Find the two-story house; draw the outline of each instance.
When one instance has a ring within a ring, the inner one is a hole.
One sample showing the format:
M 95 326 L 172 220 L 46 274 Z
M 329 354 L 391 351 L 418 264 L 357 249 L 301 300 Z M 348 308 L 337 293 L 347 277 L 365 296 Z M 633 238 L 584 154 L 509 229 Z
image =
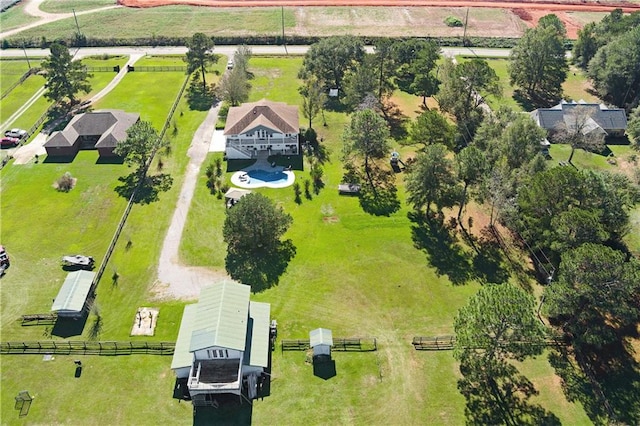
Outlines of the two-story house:
M 171 367 L 174 371 L 178 379 L 186 379 L 188 391 L 194 405 L 215 405 L 215 397 L 220 394 L 233 394 L 255 400 L 258 394 L 261 376 L 268 367 L 270 350 L 270 304 L 249 301 L 250 287 L 230 281 L 223 281 L 202 289 L 198 303 L 187 305 L 184 310 Z
M 227 159 L 247 159 L 256 158 L 262 153 L 269 155 L 279 154 L 288 155 L 299 155 L 299 122 L 297 106 L 291 106 L 281 102 L 274 102 L 263 99 L 257 102 L 247 103 L 237 107 L 231 107 L 228 113 L 225 128 L 223 133 L 226 139 L 225 155 Z

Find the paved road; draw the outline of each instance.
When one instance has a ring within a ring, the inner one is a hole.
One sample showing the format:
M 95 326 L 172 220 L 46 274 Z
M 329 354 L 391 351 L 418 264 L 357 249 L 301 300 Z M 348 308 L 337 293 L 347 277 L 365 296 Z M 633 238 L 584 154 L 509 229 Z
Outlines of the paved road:
M 75 57 L 80 58 L 90 56 L 97 56 L 105 54 L 112 55 L 181 55 L 187 52 L 187 47 L 168 47 L 159 46 L 157 47 L 101 47 L 81 48 L 76 50 Z M 445 56 L 468 55 L 483 57 L 508 57 L 511 49 L 482 48 L 444 47 L 441 50 Z M 304 55 L 310 47 L 307 45 L 285 46 L 265 45 L 253 45 L 249 47 L 254 55 Z M 0 50 L 0 58 L 9 58 L 24 57 L 26 53 L 30 57 L 39 57 L 43 58 L 49 55 L 49 49 L 7 49 L 5 50 Z M 214 53 L 230 56 L 237 50 L 238 46 L 232 45 L 215 45 Z M 368 47 L 367 51 L 373 51 L 373 47 Z

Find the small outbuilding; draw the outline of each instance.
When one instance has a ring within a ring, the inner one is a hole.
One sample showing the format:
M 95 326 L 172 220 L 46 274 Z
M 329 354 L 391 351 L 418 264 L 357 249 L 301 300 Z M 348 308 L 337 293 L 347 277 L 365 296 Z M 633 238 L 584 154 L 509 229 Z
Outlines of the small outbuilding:
M 227 208 L 229 208 L 236 204 L 241 198 L 247 195 L 252 192 L 249 190 L 232 187 L 224 194 Z
M 333 345 L 332 331 L 328 329 L 318 328 L 310 332 L 310 346 L 313 350 L 313 356 L 315 357 L 323 355 L 331 357 L 331 348 Z
M 60 317 L 66 317 L 77 318 L 82 316 L 88 309 L 88 298 L 96 273 L 84 270 L 80 270 L 69 273 L 53 303 L 51 310 L 56 313 Z

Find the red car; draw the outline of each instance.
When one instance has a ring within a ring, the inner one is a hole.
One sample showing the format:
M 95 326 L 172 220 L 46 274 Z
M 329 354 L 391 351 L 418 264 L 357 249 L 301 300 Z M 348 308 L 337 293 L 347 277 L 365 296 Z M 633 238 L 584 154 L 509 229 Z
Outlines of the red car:
M 0 141 L 0 146 L 5 147 L 13 147 L 17 146 L 20 142 L 20 139 L 13 137 L 4 136 Z

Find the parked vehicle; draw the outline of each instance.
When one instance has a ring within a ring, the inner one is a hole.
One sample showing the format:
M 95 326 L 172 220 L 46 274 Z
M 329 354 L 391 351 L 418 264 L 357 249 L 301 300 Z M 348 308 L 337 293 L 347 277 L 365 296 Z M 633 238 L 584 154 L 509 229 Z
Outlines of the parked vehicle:
M 230 70 L 231 69 L 233 69 L 234 65 L 234 61 L 230 59 L 227 63 L 227 67 L 226 68 Z
M 3 147 L 14 147 L 20 144 L 20 139 L 14 137 L 4 136 L 0 141 L 0 146 Z
M 25 138 L 27 135 L 27 131 L 22 129 L 16 128 L 8 130 L 6 130 L 4 135 L 8 137 L 16 138 L 21 139 Z
M 77 268 L 90 270 L 94 268 L 95 264 L 93 257 L 89 256 L 79 255 L 68 255 L 62 257 L 62 263 L 63 267 L 73 268 Z
M 4 247 L 5 246 L 0 245 L 0 276 L 2 276 L 6 270 L 10 265 L 10 259 Z

